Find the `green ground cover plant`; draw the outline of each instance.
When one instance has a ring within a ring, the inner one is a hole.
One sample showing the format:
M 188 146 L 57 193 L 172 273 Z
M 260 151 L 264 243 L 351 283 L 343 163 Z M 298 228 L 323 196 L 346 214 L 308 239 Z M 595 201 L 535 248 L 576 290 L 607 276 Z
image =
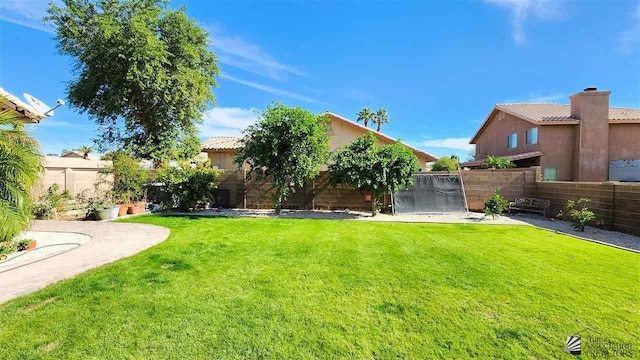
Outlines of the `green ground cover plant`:
M 634 329 L 640 328 L 638 301 L 640 255 L 530 227 L 464 224 L 422 224 L 313 220 L 180 217 L 163 217 L 155 215 L 125 220 L 169 227 L 172 235 L 162 243 L 135 256 L 90 271 L 0 306 L 0 354 L 6 358 L 297 358 L 498 358 L 521 359 L 574 358 L 562 351 L 566 337 L 588 327 L 612 341 L 638 344 Z

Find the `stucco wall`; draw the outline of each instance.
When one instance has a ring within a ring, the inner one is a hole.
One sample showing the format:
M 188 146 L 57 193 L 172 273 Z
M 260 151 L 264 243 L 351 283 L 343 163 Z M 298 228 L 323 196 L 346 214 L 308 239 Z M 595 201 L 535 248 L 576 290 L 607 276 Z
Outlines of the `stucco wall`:
M 498 111 L 492 116 L 494 117 L 476 140 L 476 158 L 486 157 L 487 155 L 498 156 L 504 156 L 534 151 L 538 151 L 540 147 L 539 143 L 526 145 L 526 130 L 537 127 L 537 126 L 529 122 L 505 113 Z M 507 136 L 513 133 L 517 133 L 517 148 L 507 149 Z M 538 127 L 539 131 L 538 138 L 541 137 L 540 131 L 542 127 Z
M 540 149 L 543 153 L 540 164 L 544 173 L 544 168 L 550 167 L 554 167 L 558 169 L 558 176 L 557 180 L 562 181 L 570 181 L 574 179 L 574 161 L 573 163 L 575 144 L 575 134 L 577 125 L 549 125 L 539 127 L 539 141 Z
M 608 157 L 609 161 L 624 159 L 640 159 L 640 124 L 609 124 L 609 141 L 608 143 L 609 153 Z
M 208 157 L 210 161 L 212 166 L 216 166 L 220 169 L 229 170 L 233 170 L 237 168 L 237 165 L 233 163 L 236 153 L 234 149 L 230 151 L 219 152 L 215 151 L 205 151 L 208 153 Z

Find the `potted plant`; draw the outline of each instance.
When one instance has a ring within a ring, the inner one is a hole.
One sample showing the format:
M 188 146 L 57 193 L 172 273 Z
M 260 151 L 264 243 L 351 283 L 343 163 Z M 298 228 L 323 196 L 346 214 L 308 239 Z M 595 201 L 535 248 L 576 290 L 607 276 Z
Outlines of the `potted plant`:
M 107 199 L 89 199 L 88 213 L 94 215 L 96 220 L 106 220 L 111 219 L 117 217 L 120 207 L 113 204 L 113 202 Z

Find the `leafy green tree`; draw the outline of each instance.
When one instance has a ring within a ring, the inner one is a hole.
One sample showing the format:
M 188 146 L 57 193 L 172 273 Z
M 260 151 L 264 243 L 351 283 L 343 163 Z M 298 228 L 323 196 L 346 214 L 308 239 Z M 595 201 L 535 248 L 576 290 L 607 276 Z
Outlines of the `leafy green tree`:
M 329 166 L 334 184 L 347 184 L 354 189 L 371 193 L 372 216 L 376 215 L 378 204 L 384 193 L 395 193 L 402 187 L 409 187 L 413 185 L 413 179 L 412 174 L 418 170 L 418 161 L 412 151 L 399 142 L 390 145 L 376 146 L 376 138 L 371 131 L 363 136 L 356 139 L 349 145 L 336 151 L 332 158 L 333 162 Z
M 215 77 L 219 72 L 214 53 L 210 52 L 207 32 L 185 14 L 184 9 L 171 10 L 165 0 L 64 0 L 63 8 L 51 3 L 45 21 L 55 26 L 59 53 L 72 58 L 75 76 L 68 85 L 67 93 L 70 106 L 88 114 L 99 126 L 100 134 L 96 141 L 99 151 L 125 146 L 136 156 L 162 162 L 180 156 L 195 156 L 198 149 L 193 146 L 197 137 L 196 123 L 201 121 L 202 112 L 215 101 L 211 88 L 216 86 Z
M 481 168 L 490 169 L 504 169 L 513 168 L 517 166 L 508 159 L 503 157 L 496 157 L 489 155 L 485 161 L 481 164 Z
M 328 134 L 327 135 L 329 119 L 327 115 L 315 115 L 310 112 L 299 107 L 289 107 L 279 103 L 274 103 L 261 113 L 258 122 L 250 126 L 244 131 L 243 146 L 238 150 L 235 162 L 240 168 L 245 161 L 249 166 L 248 178 L 254 177 L 261 179 L 272 178 L 274 189 L 272 199 L 275 205 L 276 214 L 280 214 L 282 202 L 287 199 L 288 195 L 304 185 L 306 179 L 316 176 L 319 172 L 320 168 L 329 157 Z
M 28 135 L 24 128 L 24 124 L 13 114 L 7 111 L 0 111 L 0 242 L 10 241 L 18 234 L 26 228 L 30 222 L 32 202 L 32 188 L 37 182 L 43 169 L 42 162 L 42 155 L 37 141 Z M 4 100 L 0 97 L 0 102 Z
M 184 161 L 175 166 L 171 165 L 165 165 L 159 168 L 157 179 L 162 185 L 163 190 L 171 194 L 171 199 L 162 203 L 169 210 L 175 206 L 180 210 L 187 211 L 204 208 L 208 205 L 211 194 L 216 187 L 215 182 L 221 173 L 217 170 L 212 168 L 209 162 L 194 164 Z
M 455 158 L 444 156 L 441 157 L 437 159 L 432 167 L 432 171 L 457 171 L 458 169 L 457 161 Z
M 113 190 L 115 195 L 118 200 L 128 204 L 129 201 L 142 199 L 149 179 L 149 173 L 140 165 L 139 160 L 125 154 L 116 154 L 113 158 L 112 165 L 104 170 L 103 173 L 108 173 L 113 175 Z
M 380 132 L 381 130 L 382 125 L 390 123 L 389 122 L 389 120 L 388 115 L 386 109 L 382 108 L 381 108 L 376 111 L 376 112 L 374 116 L 374 121 L 377 125 L 377 132 Z
M 376 114 L 368 108 L 364 107 L 358 112 L 357 117 L 357 122 L 363 122 L 364 126 L 368 127 L 369 122 L 373 122 Z

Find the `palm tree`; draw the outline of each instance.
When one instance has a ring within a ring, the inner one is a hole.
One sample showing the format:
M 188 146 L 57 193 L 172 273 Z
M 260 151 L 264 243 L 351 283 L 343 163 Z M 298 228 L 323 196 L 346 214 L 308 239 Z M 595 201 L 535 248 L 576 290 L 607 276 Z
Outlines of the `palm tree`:
M 92 148 L 90 146 L 84 145 L 77 150 L 83 154 L 83 158 L 86 159 L 88 159 L 88 155 L 92 152 Z
M 358 112 L 357 117 L 357 122 L 363 121 L 365 127 L 368 127 L 368 124 L 371 120 L 373 123 L 374 116 L 375 118 L 375 113 L 368 108 L 364 107 Z
M 382 108 L 379 108 L 381 109 L 378 109 L 374 116 L 374 121 L 377 125 L 377 132 L 380 132 L 381 128 L 383 124 L 388 124 L 389 120 L 386 109 Z
M 31 217 L 32 193 L 32 188 L 39 179 L 43 169 L 42 162 L 42 156 L 38 143 L 25 131 L 23 123 L 10 111 L 0 111 L 0 180 L 0 230 L 0 242 L 11 240 L 28 226 Z

